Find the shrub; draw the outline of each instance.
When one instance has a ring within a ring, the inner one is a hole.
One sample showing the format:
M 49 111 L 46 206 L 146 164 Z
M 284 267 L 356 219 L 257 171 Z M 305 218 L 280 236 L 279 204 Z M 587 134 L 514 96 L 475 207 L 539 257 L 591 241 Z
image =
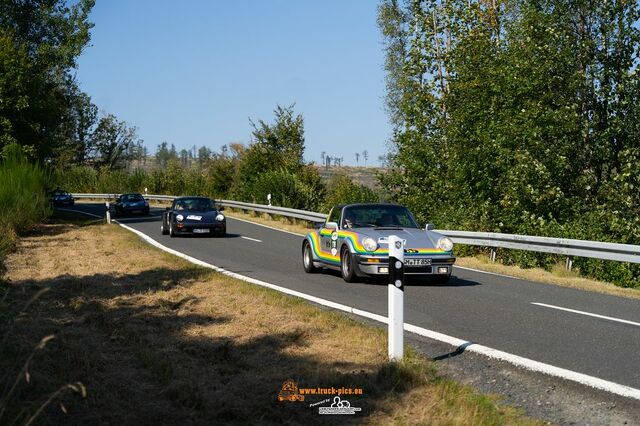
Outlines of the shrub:
M 49 206 L 46 191 L 46 185 L 48 181 L 48 175 L 40 166 L 30 163 L 24 156 L 20 147 L 15 144 L 5 146 L 0 164 L 0 269 L 4 269 L 3 262 L 5 257 L 14 245 L 16 235 L 20 232 L 31 227 L 47 215 L 49 211 Z

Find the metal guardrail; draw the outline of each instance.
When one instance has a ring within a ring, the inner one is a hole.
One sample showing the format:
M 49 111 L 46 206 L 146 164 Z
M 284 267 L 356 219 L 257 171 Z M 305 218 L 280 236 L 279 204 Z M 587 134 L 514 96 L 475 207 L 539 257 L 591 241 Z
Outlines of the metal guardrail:
M 215 201 L 222 206 L 238 209 L 259 212 L 288 217 L 314 222 L 325 222 L 327 215 L 325 214 L 296 209 L 258 204 L 219 199 Z M 76 198 L 93 199 L 115 199 L 121 194 L 79 193 L 70 194 Z M 144 195 L 145 199 L 160 201 L 172 201 L 176 196 L 160 195 Z
M 449 236 L 455 243 L 497 248 L 502 248 L 531 251 L 569 256 L 584 257 L 626 262 L 640 263 L 640 245 L 623 244 L 571 239 L 522 235 L 512 234 L 447 230 L 437 230 L 443 234 Z
M 547 253 L 567 256 L 567 269 L 571 269 L 573 257 L 584 257 L 625 262 L 640 263 L 640 245 L 623 244 L 537 236 L 482 232 L 459 231 L 453 230 L 435 230 L 440 233 L 450 237 L 455 243 L 487 247 L 491 248 L 491 259 L 495 260 L 497 248 L 502 248 Z M 260 212 L 314 222 L 326 221 L 327 214 L 288 208 L 227 200 L 217 200 L 218 203 L 226 207 Z M 76 198 L 114 199 L 120 194 L 71 194 Z M 148 200 L 171 201 L 177 197 L 164 195 L 144 195 Z

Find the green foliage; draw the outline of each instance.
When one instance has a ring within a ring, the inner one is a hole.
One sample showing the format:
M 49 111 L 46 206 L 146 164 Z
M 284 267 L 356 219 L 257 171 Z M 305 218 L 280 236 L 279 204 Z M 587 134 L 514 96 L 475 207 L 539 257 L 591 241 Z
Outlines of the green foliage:
M 433 222 L 443 228 L 541 235 L 639 244 L 640 238 L 638 211 L 639 86 L 637 75 L 640 47 L 640 7 L 637 2 L 585 2 L 501 0 L 495 2 L 452 0 L 444 2 L 384 0 L 379 9 L 379 25 L 386 39 L 387 105 L 395 128 L 390 163 L 391 171 L 381 176 L 381 182 L 394 199 L 409 206 L 420 221 Z M 640 273 L 635 266 L 581 259 L 575 262 L 586 273 L 624 285 L 640 285 Z M 511 251 L 504 254 L 506 262 L 527 266 L 550 266 L 558 260 L 553 256 Z
M 333 206 L 341 204 L 376 202 L 380 201 L 378 197 L 373 190 L 363 185 L 354 182 L 347 176 L 343 174 L 335 174 L 332 178 L 328 185 L 327 197 L 322 202 L 323 211 L 329 211 Z
M 0 91 L 2 98 L 0 105 L 0 148 L 14 142 L 29 148 L 40 162 L 53 159 L 69 142 L 74 126 L 69 125 L 70 118 L 80 96 L 70 71 L 76 65 L 75 60 L 89 40 L 89 30 L 92 26 L 87 19 L 94 2 L 90 0 L 83 0 L 71 6 L 63 0 L 42 1 L 4 1 L 0 10 Z M 67 146 L 72 155 L 78 150 Z
M 0 164 L 0 272 L 3 268 L 4 258 L 13 246 L 17 234 L 37 223 L 48 214 L 49 204 L 45 189 L 49 180 L 46 172 L 40 167 L 28 161 L 18 144 L 9 144 L 3 148 Z

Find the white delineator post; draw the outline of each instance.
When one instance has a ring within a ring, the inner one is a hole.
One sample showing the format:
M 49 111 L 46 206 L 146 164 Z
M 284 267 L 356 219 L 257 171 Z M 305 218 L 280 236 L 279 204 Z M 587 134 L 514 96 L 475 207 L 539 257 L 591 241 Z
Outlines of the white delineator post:
M 404 293 L 404 241 L 393 234 L 388 238 L 389 248 L 389 267 L 388 302 L 388 345 L 389 359 L 392 361 L 401 361 L 403 358 L 403 339 L 404 311 L 403 301 Z
M 104 204 L 106 204 L 106 220 L 109 225 L 111 222 L 110 205 L 108 201 Z

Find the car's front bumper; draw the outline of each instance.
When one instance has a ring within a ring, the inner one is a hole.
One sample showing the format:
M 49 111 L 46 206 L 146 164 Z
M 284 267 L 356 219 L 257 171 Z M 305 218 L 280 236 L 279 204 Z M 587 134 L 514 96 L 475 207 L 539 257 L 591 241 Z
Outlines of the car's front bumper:
M 453 265 L 455 262 L 456 258 L 452 256 L 445 257 L 435 257 L 429 258 L 431 261 L 431 265 L 419 266 L 405 266 L 404 271 L 405 275 L 451 275 Z M 389 271 L 388 257 L 373 256 L 357 255 L 358 272 L 362 275 L 374 276 L 377 275 L 388 275 Z
M 175 225 L 174 232 L 184 234 L 200 234 L 205 235 L 210 234 L 214 234 L 218 235 L 226 233 L 226 223 L 222 222 L 210 223 L 183 223 L 179 222 Z M 206 230 L 203 232 L 199 232 L 196 230 Z
M 143 205 L 139 206 L 121 206 L 116 209 L 121 213 L 126 214 L 128 214 L 145 213 L 149 211 L 149 206 Z

